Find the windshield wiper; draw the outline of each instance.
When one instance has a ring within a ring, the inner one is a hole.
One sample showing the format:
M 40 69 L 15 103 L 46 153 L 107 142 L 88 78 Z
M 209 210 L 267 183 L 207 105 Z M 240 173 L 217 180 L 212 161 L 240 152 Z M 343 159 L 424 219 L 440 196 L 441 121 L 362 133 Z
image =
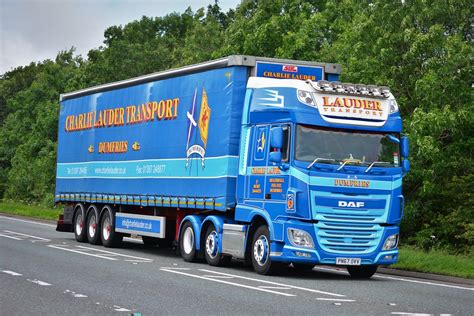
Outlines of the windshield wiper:
M 365 173 L 368 173 L 374 165 L 380 165 L 391 164 L 388 162 L 383 162 L 375 161 L 371 163 L 369 167 L 365 170 Z
M 317 159 L 316 157 L 310 165 L 308 165 L 307 169 L 311 169 L 311 166 L 312 168 L 314 164 L 320 161 L 330 162 L 335 163 L 336 161 L 335 159 L 327 158 L 320 158 L 318 157 Z
M 351 163 L 355 163 L 360 164 L 362 163 L 361 160 L 357 159 L 348 159 L 346 160 L 345 160 L 343 164 L 337 169 L 337 171 L 341 170 L 346 164 Z

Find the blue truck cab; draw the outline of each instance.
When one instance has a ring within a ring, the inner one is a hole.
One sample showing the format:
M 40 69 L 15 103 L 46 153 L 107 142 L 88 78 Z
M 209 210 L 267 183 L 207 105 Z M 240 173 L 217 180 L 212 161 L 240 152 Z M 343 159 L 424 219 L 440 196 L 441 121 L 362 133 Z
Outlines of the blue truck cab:
M 164 247 L 176 245 L 183 259 L 191 262 L 203 256 L 210 265 L 224 265 L 233 257 L 252 265 L 257 273 L 269 274 L 289 265 L 296 269 L 309 269 L 318 264 L 345 266 L 353 277 L 364 278 L 372 276 L 379 265 L 388 265 L 397 261 L 400 222 L 403 216 L 402 178 L 409 171 L 408 140 L 402 133 L 402 123 L 397 102 L 388 87 L 340 83 L 338 79 L 341 69 L 340 65 L 247 56 L 231 56 L 221 59 L 86 89 L 62 95 L 59 124 L 56 201 L 65 205 L 56 230 L 74 232 L 77 241 L 113 247 L 121 244 L 123 236 L 140 235 L 144 243 Z

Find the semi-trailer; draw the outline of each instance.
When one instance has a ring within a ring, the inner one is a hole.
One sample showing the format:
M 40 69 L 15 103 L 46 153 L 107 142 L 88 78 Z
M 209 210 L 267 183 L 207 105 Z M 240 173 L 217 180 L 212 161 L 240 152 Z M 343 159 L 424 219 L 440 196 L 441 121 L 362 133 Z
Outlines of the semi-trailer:
M 400 222 L 403 216 L 402 178 L 409 171 L 408 140 L 402 133 L 402 123 L 397 102 L 388 87 L 338 82 L 341 66 L 335 64 L 234 55 L 228 57 L 89 88 L 61 95 L 60 107 L 55 201 L 64 205 L 64 212 L 58 220 L 57 230 L 74 232 L 76 241 L 113 247 L 119 247 L 124 236 L 140 236 L 145 244 L 167 247 L 176 244 L 183 260 L 191 262 L 203 257 L 212 266 L 228 264 L 231 258 L 245 260 L 259 274 L 269 274 L 290 263 L 297 269 L 308 269 L 317 264 L 345 266 L 353 277 L 364 278 L 372 276 L 379 265 L 389 265 L 397 261 Z

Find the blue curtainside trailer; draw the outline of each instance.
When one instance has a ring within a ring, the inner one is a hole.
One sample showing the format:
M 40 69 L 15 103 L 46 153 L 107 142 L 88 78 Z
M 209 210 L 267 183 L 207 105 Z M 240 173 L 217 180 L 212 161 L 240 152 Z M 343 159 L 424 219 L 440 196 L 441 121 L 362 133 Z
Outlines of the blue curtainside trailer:
M 397 104 L 389 88 L 341 83 L 337 81 L 341 70 L 340 65 L 242 56 L 230 57 L 86 89 L 62 95 L 59 122 L 56 201 L 66 205 L 58 223 L 58 230 L 74 232 L 77 240 L 110 247 L 119 245 L 125 235 L 140 235 L 145 244 L 165 246 L 177 244 L 184 260 L 191 261 L 203 256 L 210 265 L 223 265 L 232 257 L 245 260 L 260 274 L 271 273 L 283 265 L 292 264 L 294 268 L 307 268 L 319 263 L 346 266 L 354 277 L 371 277 L 378 265 L 396 263 L 398 252 L 399 226 L 403 213 L 402 177 L 409 169 L 407 138 L 400 135 L 402 127 Z

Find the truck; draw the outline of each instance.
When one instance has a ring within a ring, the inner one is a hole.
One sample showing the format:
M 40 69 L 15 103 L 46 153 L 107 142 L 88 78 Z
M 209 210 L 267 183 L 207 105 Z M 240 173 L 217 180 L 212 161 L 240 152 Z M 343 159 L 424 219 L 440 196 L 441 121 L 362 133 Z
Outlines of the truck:
M 380 266 L 397 262 L 400 225 L 404 211 L 402 178 L 409 171 L 408 140 L 402 133 L 402 123 L 397 102 L 388 87 L 338 82 L 342 67 L 337 64 L 234 55 L 224 58 L 97 86 L 61 95 L 60 104 L 55 202 L 64 204 L 64 213 L 59 216 L 57 231 L 74 232 L 76 241 L 109 247 L 120 247 L 124 237 L 140 237 L 147 246 L 175 247 L 186 262 L 204 260 L 212 266 L 228 265 L 232 258 L 243 261 L 260 274 L 272 274 L 287 266 L 297 269 L 311 269 L 318 264 L 346 267 L 352 278 L 370 278 Z

